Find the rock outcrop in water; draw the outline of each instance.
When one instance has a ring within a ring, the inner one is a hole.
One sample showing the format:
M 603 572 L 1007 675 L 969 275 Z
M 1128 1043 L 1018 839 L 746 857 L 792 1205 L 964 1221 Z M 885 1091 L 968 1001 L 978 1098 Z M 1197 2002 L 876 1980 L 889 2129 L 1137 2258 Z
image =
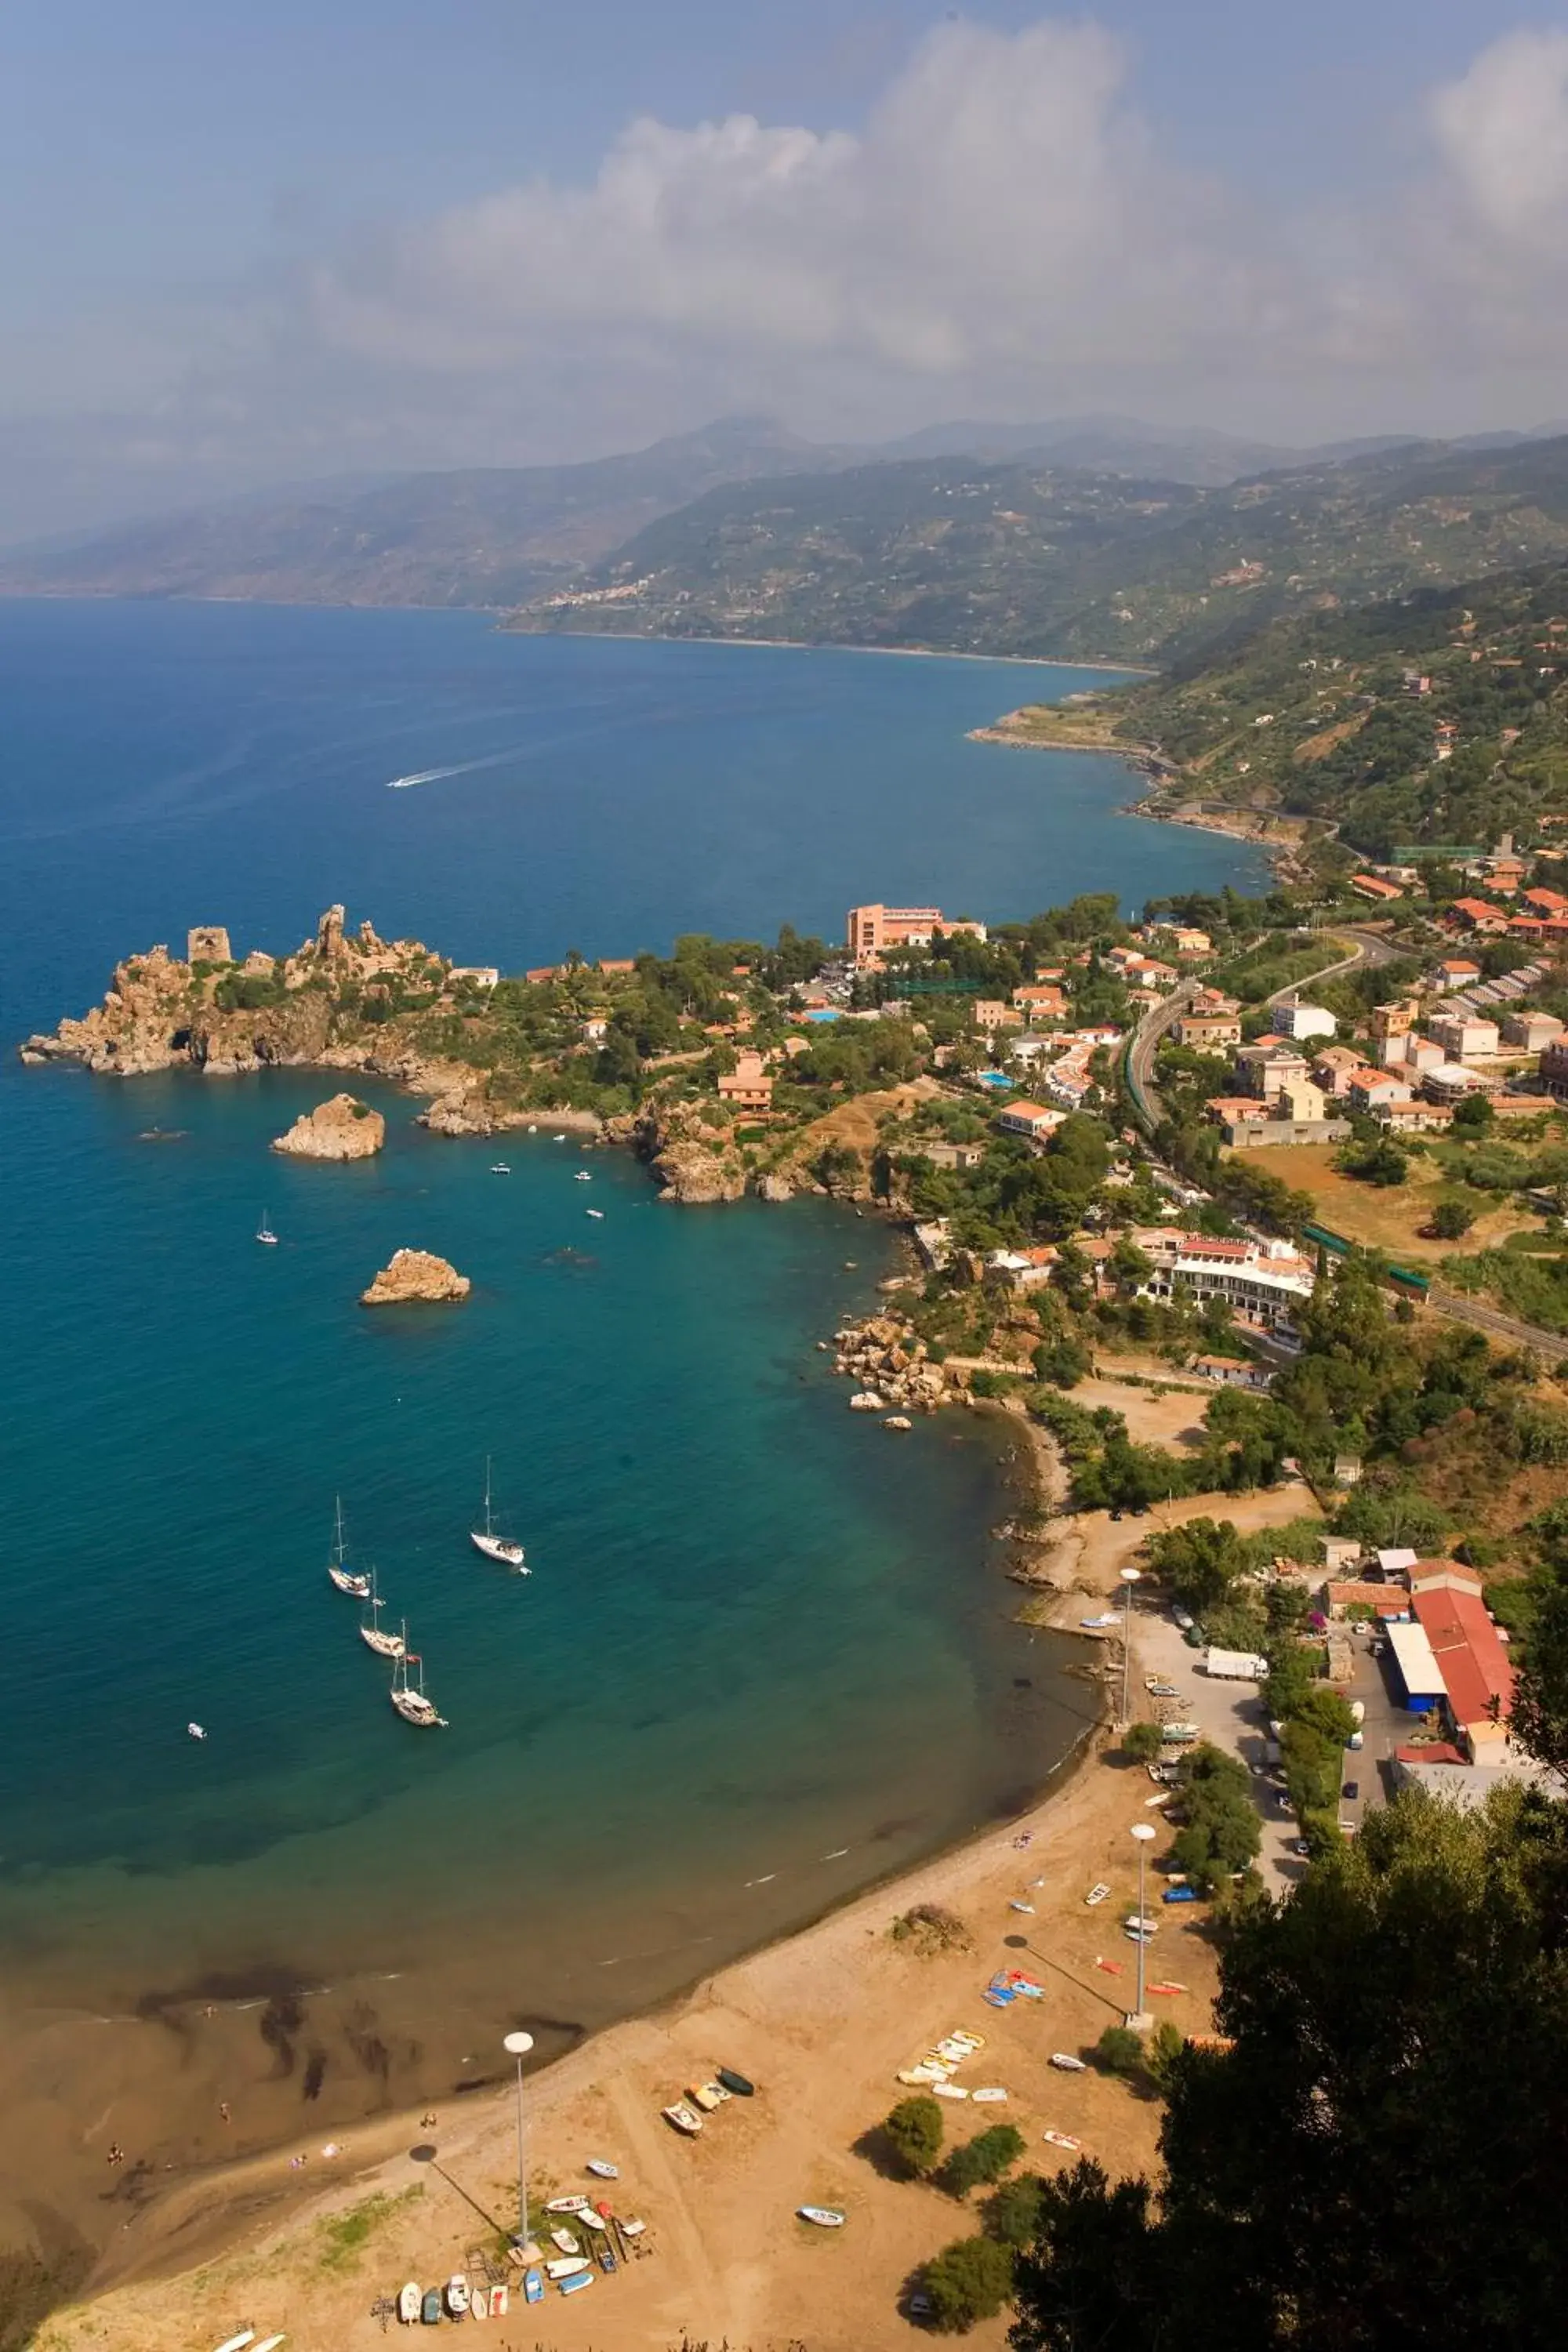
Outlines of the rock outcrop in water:
M 361 1304 L 369 1307 L 396 1303 L 459 1301 L 469 1297 L 471 1281 L 438 1255 L 401 1247 L 361 1297 Z
M 334 1161 L 360 1160 L 373 1156 L 384 1147 L 386 1125 L 382 1115 L 348 1094 L 342 1092 L 300 1117 L 285 1134 L 276 1139 L 271 1148 L 276 1151 L 303 1158 Z

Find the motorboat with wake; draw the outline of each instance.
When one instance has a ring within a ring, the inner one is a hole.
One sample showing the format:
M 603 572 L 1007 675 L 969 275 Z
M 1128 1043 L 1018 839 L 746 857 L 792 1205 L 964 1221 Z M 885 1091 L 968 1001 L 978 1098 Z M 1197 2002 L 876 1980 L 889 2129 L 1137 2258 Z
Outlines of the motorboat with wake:
M 370 1576 L 351 1570 L 346 1564 L 346 1542 L 341 1497 L 335 1497 L 334 1536 L 327 1572 L 331 1582 L 341 1591 L 362 1600 L 370 1599 L 372 1588 Z
M 276 1246 L 279 1242 L 279 1237 L 275 1231 L 270 1228 L 268 1213 L 264 1209 L 255 1236 L 257 1242 L 264 1245 Z
M 483 1556 L 521 1574 L 529 1574 L 522 1543 L 498 1533 L 493 1524 L 490 1456 L 487 1456 L 482 1528 L 470 1528 L 470 1541 Z
M 383 1632 L 379 1624 L 379 1612 L 383 1604 L 377 1591 L 374 1573 L 372 1570 L 367 1604 L 370 1612 L 370 1623 L 362 1621 L 360 1628 L 361 1638 L 375 1654 L 395 1660 L 404 1656 L 405 1645 L 403 1636 Z
M 395 1663 L 393 1679 L 389 1696 L 394 1707 L 403 1719 L 419 1727 L 446 1727 L 446 1721 L 425 1694 L 422 1658 L 416 1654 L 409 1654 L 406 1649 L 405 1623 L 399 1654 Z M 409 1667 L 417 1669 L 416 1680 L 411 1685 L 409 1678 Z

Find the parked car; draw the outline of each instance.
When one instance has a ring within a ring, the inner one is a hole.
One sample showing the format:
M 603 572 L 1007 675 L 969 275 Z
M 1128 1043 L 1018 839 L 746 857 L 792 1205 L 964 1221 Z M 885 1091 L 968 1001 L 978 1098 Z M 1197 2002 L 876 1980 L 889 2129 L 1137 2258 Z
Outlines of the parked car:
M 1173 1620 L 1178 1629 L 1184 1633 L 1194 1628 L 1194 1621 L 1189 1612 L 1178 1606 L 1173 1609 Z
M 1166 1905 L 1194 1903 L 1200 1899 L 1197 1891 L 1190 1885 L 1183 1884 L 1170 1887 L 1163 1893 L 1162 1900 Z
M 1299 1837 L 1290 1842 L 1289 1850 L 1299 1858 L 1310 1859 L 1310 1848 L 1307 1839 Z
M 1344 1783 L 1342 1792 L 1342 1801 L 1354 1802 L 1359 1799 L 1359 1782 L 1352 1780 Z

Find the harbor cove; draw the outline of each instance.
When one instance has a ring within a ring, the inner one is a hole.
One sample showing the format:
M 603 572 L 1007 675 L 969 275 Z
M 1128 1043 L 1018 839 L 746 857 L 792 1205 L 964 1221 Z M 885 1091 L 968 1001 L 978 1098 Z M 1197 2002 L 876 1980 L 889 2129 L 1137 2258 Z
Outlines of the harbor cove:
M 1075 1746 L 1096 1706 L 1062 1639 L 1018 1624 L 1005 1568 L 1012 1425 L 982 1412 L 936 1412 L 892 1437 L 847 1402 L 824 1341 L 874 1308 L 909 1244 L 868 1203 L 794 1181 L 791 1199 L 672 1206 L 637 1150 L 605 1148 L 537 1103 L 497 1133 L 416 1123 L 431 1094 L 375 1060 L 209 1074 L 181 1053 L 123 1080 L 5 1058 L 0 1188 L 11 1241 L 5 1434 L 11 1692 L 0 1738 L 8 1811 L 0 1865 L 0 2088 L 11 2122 L 0 2203 L 9 2226 L 35 2201 L 110 2269 L 167 2173 L 232 2163 L 301 2134 L 348 2142 L 367 2114 L 458 2100 L 497 2074 L 500 2035 L 521 2023 L 551 2058 L 1026 1803 Z M 98 1003 L 115 965 L 207 925 L 268 960 L 300 948 L 330 902 L 480 974 L 625 960 L 695 932 L 771 944 L 783 924 L 839 941 L 850 904 L 927 905 L 998 921 L 1098 888 L 1122 898 L 1258 880 L 1250 848 L 1129 818 L 1120 762 L 1047 751 L 1016 760 L 966 738 L 1018 695 L 1001 666 L 783 649 L 506 638 L 476 615 L 65 604 L 0 605 L 0 669 L 10 734 L 0 798 L 5 1024 L 15 1045 Z M 370 1569 L 447 1724 L 420 1738 L 386 1706 L 386 1676 L 325 1572 L 341 1495 L 354 1566 Z M 273 1152 L 275 1139 L 342 1088 L 386 1124 L 382 1149 L 360 1157 Z M 438 1254 L 472 1286 L 458 1302 L 364 1313 L 360 1296 L 403 1249 Z M 531 1574 L 510 1576 L 470 1547 L 488 1463 Z M 106 2197 L 100 2114 L 125 2153 Z M 1073 691 L 1079 674 L 1039 670 L 1042 697 Z

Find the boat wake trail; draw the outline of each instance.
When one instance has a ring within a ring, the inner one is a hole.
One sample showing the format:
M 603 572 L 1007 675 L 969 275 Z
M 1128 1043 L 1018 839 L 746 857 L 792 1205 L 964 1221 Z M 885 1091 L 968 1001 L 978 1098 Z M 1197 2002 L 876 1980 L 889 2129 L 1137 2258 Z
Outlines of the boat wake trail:
M 507 751 L 468 761 L 437 767 L 388 780 L 386 789 L 404 790 L 500 766 L 521 756 L 520 748 L 515 747 Z

